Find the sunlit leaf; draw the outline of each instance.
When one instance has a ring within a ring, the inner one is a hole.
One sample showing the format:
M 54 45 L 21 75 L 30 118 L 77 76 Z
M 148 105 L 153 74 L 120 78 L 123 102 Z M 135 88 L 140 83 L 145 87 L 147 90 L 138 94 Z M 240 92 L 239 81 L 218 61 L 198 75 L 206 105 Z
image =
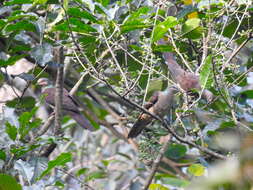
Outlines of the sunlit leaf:
M 182 32 L 183 36 L 184 36 L 191 39 L 197 39 L 201 37 L 202 37 L 203 29 L 200 25 L 200 22 L 201 20 L 197 18 L 191 18 L 193 19 L 188 19 L 182 27 Z
M 39 178 L 41 179 L 43 177 L 48 174 L 51 170 L 57 166 L 64 166 L 66 163 L 71 161 L 72 160 L 72 156 L 71 153 L 61 153 L 57 158 L 53 160 L 48 162 L 48 166 L 46 170 L 41 174 Z
M 182 188 L 187 186 L 191 183 L 189 181 L 176 178 L 168 177 L 164 178 L 161 180 L 166 184 L 168 184 L 176 187 L 180 187 Z
M 6 122 L 6 132 L 10 138 L 10 140 L 11 138 L 14 142 L 17 136 L 17 128 L 13 125 L 12 125 L 8 122 Z
M 160 184 L 150 184 L 149 186 L 149 190 L 168 190 L 170 189 Z
M 188 167 L 187 171 L 191 174 L 195 176 L 203 176 L 205 171 L 205 167 L 203 165 L 199 164 L 193 164 L 189 167 Z
M 107 173 L 104 171 L 94 171 L 96 172 L 89 173 L 86 178 L 85 180 L 86 182 L 97 179 L 102 179 L 107 177 Z
M 87 12 L 89 11 L 81 10 L 78 8 L 72 7 L 74 8 L 69 8 L 68 10 L 68 14 L 71 16 L 83 18 L 91 21 L 96 23 L 97 22 L 98 22 L 95 16 L 94 17 L 91 13 Z
M 163 37 L 165 33 L 167 33 L 169 28 L 171 28 L 178 24 L 177 19 L 174 17 L 170 16 L 166 18 L 166 20 L 160 23 L 156 26 L 155 27 L 154 29 L 152 42 L 156 42 L 157 41 Z
M 11 0 L 4 2 L 4 5 L 7 6 L 18 4 L 29 4 L 33 3 L 33 0 Z
M 143 22 L 143 19 L 135 19 L 137 20 L 132 20 L 122 25 L 121 24 L 120 30 L 121 28 L 121 33 L 125 33 L 135 30 L 139 29 L 143 29 L 149 27 L 150 25 Z
M 22 190 L 22 188 L 20 184 L 18 184 L 15 178 L 9 175 L 5 174 L 0 174 L 0 190 Z
M 205 62 L 202 67 L 200 71 L 200 82 L 201 86 L 203 89 L 208 88 L 210 88 L 212 84 L 213 80 L 211 76 L 212 70 L 212 56 L 210 55 L 206 57 Z

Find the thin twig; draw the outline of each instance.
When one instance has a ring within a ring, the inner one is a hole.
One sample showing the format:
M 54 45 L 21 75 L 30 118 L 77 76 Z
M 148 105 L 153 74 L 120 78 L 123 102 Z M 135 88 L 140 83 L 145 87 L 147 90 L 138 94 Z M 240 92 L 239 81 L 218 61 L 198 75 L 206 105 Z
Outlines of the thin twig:
M 148 190 L 150 183 L 151 183 L 154 176 L 158 168 L 160 162 L 164 154 L 167 149 L 170 142 L 170 140 L 169 140 L 165 142 L 160 150 L 158 155 L 154 162 L 153 163 L 151 171 L 144 185 L 143 190 Z

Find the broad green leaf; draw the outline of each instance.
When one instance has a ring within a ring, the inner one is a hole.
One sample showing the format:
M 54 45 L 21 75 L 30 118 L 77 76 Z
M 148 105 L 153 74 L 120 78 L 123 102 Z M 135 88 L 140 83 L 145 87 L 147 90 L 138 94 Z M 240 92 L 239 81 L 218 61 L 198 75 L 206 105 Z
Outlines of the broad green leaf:
M 12 53 L 21 52 L 22 50 L 22 52 L 26 51 L 30 51 L 31 49 L 31 47 L 29 45 L 25 44 L 20 45 L 16 44 L 15 46 L 10 49 L 11 54 Z
M 20 125 L 19 130 L 19 134 L 21 135 L 21 139 L 25 137 L 28 134 L 31 129 L 38 127 L 38 126 L 42 124 L 41 119 L 37 118 L 33 119 L 32 118 L 35 114 L 36 110 L 37 112 L 38 107 L 34 107 L 30 112 L 24 112 L 20 115 L 18 120 L 19 120 Z
M 170 16 L 168 17 L 167 17 L 165 21 L 162 22 L 155 26 L 153 33 L 153 37 L 152 42 L 156 42 L 157 41 L 163 37 L 165 33 L 167 33 L 169 28 L 171 28 L 178 24 L 178 22 L 176 18 L 171 16 Z
M 105 7 L 110 3 L 110 0 L 95 0 L 100 3 Z
M 155 46 L 153 49 L 153 51 L 162 52 L 172 52 L 174 50 L 173 46 L 169 45 L 157 45 L 159 46 Z
M 152 10 L 150 8 L 145 6 L 146 7 L 142 7 L 140 8 L 136 11 L 132 13 L 131 14 L 127 20 L 127 22 L 131 20 L 133 20 L 138 18 L 142 15 L 147 15 L 150 10 Z
M 1 150 L 0 151 L 0 159 L 5 161 L 6 159 L 6 155 L 5 151 Z
M 54 185 L 55 186 L 59 186 L 57 187 L 63 188 L 64 186 L 64 184 L 60 181 L 56 181 Z
M 36 32 L 36 27 L 30 22 L 26 20 L 21 20 L 23 21 L 20 21 L 16 23 L 12 24 L 8 24 L 5 28 L 5 31 L 8 32 L 14 32 L 18 33 L 20 31 L 27 31 Z
M 203 89 L 208 88 L 210 88 L 212 84 L 213 80 L 211 76 L 212 70 L 212 56 L 210 55 L 206 57 L 205 62 L 202 67 L 200 71 L 200 82 L 201 86 Z
M 125 23 L 126 24 L 121 25 L 120 30 L 121 28 L 121 33 L 126 33 L 134 30 L 146 28 L 151 26 L 150 25 L 145 23 L 144 23 L 143 19 L 136 19 Z
M 189 181 L 176 178 L 168 177 L 164 178 L 161 180 L 166 184 L 168 184 L 176 187 L 180 187 L 182 188 L 187 186 L 191 183 Z
M 227 128 L 232 127 L 232 128 L 236 126 L 235 122 L 233 121 L 225 121 L 221 123 L 219 129 L 223 129 Z
M 33 20 L 36 20 L 37 18 L 38 17 L 31 15 L 27 14 L 23 14 L 21 15 L 16 15 L 8 17 L 8 22 L 14 21 L 20 19 L 25 18 L 31 20 L 29 21 Z
M 6 122 L 6 132 L 10 138 L 10 140 L 11 138 L 14 142 L 17 136 L 17 128 L 13 125 L 12 125 L 8 122 Z
M 84 10 L 79 10 L 81 9 L 74 7 L 76 8 L 69 8 L 68 10 L 68 14 L 71 16 L 82 18 L 89 20 L 92 22 L 98 23 L 96 22 L 98 22 L 95 16 L 94 16 L 90 13 L 89 12 Z
M 72 156 L 71 153 L 63 153 L 60 155 L 54 160 L 48 162 L 48 166 L 46 170 L 40 175 L 39 179 L 40 179 L 49 173 L 50 173 L 51 170 L 57 166 L 64 166 L 66 163 L 71 161 L 72 160 Z
M 20 184 L 18 184 L 15 178 L 9 175 L 5 174 L 0 174 L 0 190 L 22 190 L 22 188 Z
M 241 95 L 243 95 L 247 97 L 249 99 L 253 99 L 253 90 L 245 90 L 241 92 Z
M 189 167 L 188 167 L 187 171 L 191 174 L 195 176 L 203 176 L 205 171 L 205 167 L 203 165 L 199 164 L 193 164 Z
M 163 84 L 163 80 L 160 80 L 156 79 L 154 80 L 150 80 L 149 86 L 148 89 L 148 93 L 156 91 L 162 90 Z
M 85 174 L 89 171 L 89 168 L 83 168 L 79 170 L 78 170 L 76 174 L 78 176 Z
M 165 156 L 167 156 L 174 159 L 178 159 L 183 157 L 184 156 L 185 156 L 187 150 L 185 146 L 180 144 L 178 144 L 172 143 L 174 144 L 170 144 L 166 152 L 165 151 Z
M 87 175 L 87 176 L 85 180 L 86 182 L 97 179 L 102 179 L 107 177 L 107 173 L 104 171 L 96 171 L 94 172 L 93 172 Z
M 33 0 L 11 0 L 4 2 L 4 5 L 7 6 L 18 4 L 32 4 L 33 2 Z
M 68 25 L 68 22 L 64 22 L 56 25 L 54 28 L 54 30 L 64 31 L 68 32 L 67 31 L 71 30 L 75 32 L 84 33 L 96 32 L 96 29 L 87 24 L 83 23 L 82 21 L 77 18 L 71 18 L 69 19 L 69 23 Z M 69 27 L 69 24 L 71 24 L 70 25 Z
M 193 19 L 188 19 L 182 27 L 182 33 L 183 33 L 182 35 L 188 38 L 193 39 L 197 39 L 201 37 L 202 37 L 203 29 L 200 25 L 200 22 L 201 20 L 197 18 L 191 18 Z
M 151 190 L 168 190 L 170 189 L 160 184 L 150 184 L 148 189 Z
M 0 31 L 7 23 L 5 21 L 1 20 L 0 21 Z
M 36 103 L 35 99 L 33 97 L 27 96 L 28 97 L 23 97 L 21 100 L 18 98 L 15 99 L 10 101 L 7 101 L 6 105 L 9 107 L 14 107 L 12 108 L 19 107 L 20 107 L 24 109 L 31 109 L 35 107 L 35 103 Z
M 29 146 L 25 146 L 17 147 L 12 147 L 10 150 L 11 153 L 15 155 L 15 158 L 18 158 L 22 156 L 28 152 L 29 152 L 39 147 L 41 145 L 33 145 Z
M 13 65 L 19 60 L 27 56 L 28 55 L 24 54 L 22 55 L 12 56 L 7 60 L 1 60 L 0 58 L 0 67 L 4 67 Z
M 48 0 L 33 0 L 33 3 L 36 4 L 46 4 Z

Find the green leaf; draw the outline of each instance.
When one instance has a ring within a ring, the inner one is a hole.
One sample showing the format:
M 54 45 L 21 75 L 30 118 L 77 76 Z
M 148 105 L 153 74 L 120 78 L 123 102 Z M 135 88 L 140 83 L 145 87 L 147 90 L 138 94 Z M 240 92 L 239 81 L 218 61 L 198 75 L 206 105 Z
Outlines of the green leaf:
M 62 182 L 58 181 L 56 181 L 54 185 L 55 186 L 59 186 L 57 187 L 63 188 L 64 186 L 64 184 Z
M 89 168 L 81 168 L 81 169 L 77 171 L 76 175 L 79 176 L 84 174 L 88 172 L 89 170 Z
M 163 37 L 165 33 L 167 33 L 169 28 L 171 28 L 178 24 L 178 22 L 176 18 L 171 16 L 170 16 L 168 17 L 167 17 L 165 21 L 162 22 L 157 25 L 156 26 L 154 29 L 153 33 L 153 37 L 152 42 L 156 42 L 157 41 Z
M 1 20 L 0 21 L 0 31 L 7 23 L 5 21 Z
M 149 86 L 148 89 L 148 93 L 156 91 L 162 90 L 163 84 L 163 80 L 159 79 L 161 80 L 157 79 L 153 79 L 155 80 L 150 80 Z
M 134 30 L 146 28 L 152 26 L 148 24 L 145 24 L 143 21 L 143 19 L 136 19 L 125 23 L 126 24 L 121 25 L 120 30 L 121 28 L 121 33 L 126 33 Z
M 158 45 L 154 47 L 153 50 L 153 51 L 160 52 L 173 52 L 174 49 L 173 46 L 169 45 Z
M 100 3 L 105 7 L 110 3 L 110 0 L 95 0 Z
M 5 174 L 0 174 L 0 190 L 22 190 L 22 188 L 20 184 L 18 184 L 15 178 L 9 175 Z
M 162 181 L 166 184 L 168 184 L 176 187 L 180 187 L 182 188 L 187 186 L 191 183 L 189 181 L 185 180 L 183 180 L 175 178 L 169 177 L 165 177 L 167 178 L 163 178 Z
M 201 20 L 197 18 L 191 18 L 193 19 L 188 19 L 182 27 L 182 31 L 183 35 L 184 36 L 191 39 L 197 39 L 201 37 L 202 37 L 203 29 L 200 25 L 200 22 Z
M 203 176 L 205 171 L 205 167 L 203 165 L 199 164 L 193 164 L 189 167 L 188 167 L 187 171 L 191 174 L 195 176 Z
M 221 123 L 219 129 L 221 129 L 221 130 L 226 128 L 230 128 L 231 127 L 232 128 L 236 126 L 235 122 L 233 121 L 225 121 Z
M 12 56 L 7 60 L 1 60 L 0 58 L 0 67 L 4 67 L 9 66 L 14 64 L 19 60 L 27 56 L 28 55 L 24 54 L 22 55 Z
M 27 96 L 28 97 L 23 97 L 21 101 L 19 98 L 15 98 L 14 100 L 8 101 L 7 101 L 6 105 L 9 107 L 15 108 L 16 107 L 20 107 L 24 109 L 31 109 L 35 107 L 35 103 L 36 103 L 35 99 L 33 97 Z
M 48 162 L 48 166 L 46 170 L 40 175 L 39 179 L 40 179 L 46 175 L 54 168 L 57 166 L 64 166 L 66 163 L 71 161 L 72 160 L 72 156 L 71 153 L 63 153 L 60 155 L 54 160 Z
M 1 150 L 0 151 L 0 159 L 4 161 L 6 160 L 6 156 L 5 151 Z
M 243 95 L 247 97 L 249 99 L 253 99 L 253 90 L 245 90 L 241 92 L 241 95 Z
M 87 24 L 83 23 L 82 21 L 77 18 L 71 18 L 69 19 L 70 29 L 68 23 L 66 22 L 61 23 L 56 25 L 54 28 L 54 30 L 64 31 L 67 32 L 71 30 L 72 31 L 80 33 L 85 33 L 96 32 L 96 29 Z
M 127 22 L 131 20 L 134 20 L 138 18 L 142 15 L 147 15 L 148 13 L 151 9 L 149 7 L 145 6 L 146 7 L 142 7 L 140 8 L 136 11 L 132 13 L 131 14 L 127 20 Z
M 84 10 L 80 10 L 79 8 L 69 8 L 68 10 L 68 14 L 71 16 L 82 18 L 89 20 L 92 22 L 96 23 L 98 22 L 95 16 L 94 16 L 90 13 L 89 12 Z
M 33 3 L 36 4 L 46 4 L 48 0 L 33 0 Z
M 16 23 L 12 24 L 8 24 L 5 29 L 6 32 L 13 32 L 17 33 L 21 31 L 27 31 L 36 32 L 36 27 L 30 22 L 26 20 L 21 20 L 23 21 L 20 21 Z
M 32 145 L 28 147 L 26 146 L 16 147 L 12 147 L 10 150 L 11 153 L 15 155 L 15 158 L 18 158 L 22 156 L 28 152 L 29 152 L 39 147 L 41 145 Z
M 148 190 L 168 190 L 170 189 L 160 184 L 150 184 Z
M 102 171 L 96 171 L 94 172 L 93 172 L 88 175 L 87 176 L 85 180 L 85 182 L 86 182 L 97 179 L 102 179 L 107 177 L 107 176 L 106 172 Z
M 40 124 L 41 126 L 41 119 L 37 118 L 36 118 L 32 120 L 32 118 L 35 114 L 38 108 L 39 107 L 35 107 L 29 112 L 23 112 L 20 116 L 18 120 L 19 120 L 20 125 L 19 129 L 19 133 L 21 136 L 20 138 L 22 139 L 28 134 L 30 130 L 39 126 Z
M 10 140 L 11 138 L 14 142 L 17 136 L 17 128 L 13 125 L 12 125 L 8 122 L 6 122 L 6 132 L 10 138 Z
M 31 0 L 10 0 L 6 2 L 5 1 L 4 5 L 7 6 L 18 4 L 31 4 L 34 2 Z
M 212 56 L 210 55 L 206 57 L 205 62 L 201 68 L 200 73 L 200 82 L 201 86 L 203 89 L 208 88 L 210 88 L 212 84 L 213 80 L 211 77 L 212 65 Z
M 165 156 L 167 156 L 173 159 L 178 159 L 183 157 L 184 156 L 185 156 L 187 150 L 185 146 L 180 144 L 178 144 L 172 143 L 174 144 L 170 144 L 166 152 L 165 151 Z
M 31 49 L 31 47 L 29 45 L 25 44 L 19 45 L 17 44 L 11 48 L 10 51 L 12 53 L 21 52 L 22 50 L 22 52 L 26 51 L 30 51 Z

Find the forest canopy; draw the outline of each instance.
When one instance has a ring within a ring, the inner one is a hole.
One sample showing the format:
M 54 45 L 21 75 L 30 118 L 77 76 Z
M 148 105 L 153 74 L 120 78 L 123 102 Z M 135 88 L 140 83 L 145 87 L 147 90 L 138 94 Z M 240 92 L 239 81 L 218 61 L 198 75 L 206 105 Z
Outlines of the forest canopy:
M 178 0 L 174 1 L 128 0 L 9 0 L 0 2 L 0 159 L 0 189 L 9 190 L 23 189 L 27 190 L 54 189 L 123 190 L 171 190 L 175 189 L 208 190 L 251 190 L 253 186 L 253 110 L 253 76 L 252 72 L 253 60 L 253 6 L 251 0 Z

